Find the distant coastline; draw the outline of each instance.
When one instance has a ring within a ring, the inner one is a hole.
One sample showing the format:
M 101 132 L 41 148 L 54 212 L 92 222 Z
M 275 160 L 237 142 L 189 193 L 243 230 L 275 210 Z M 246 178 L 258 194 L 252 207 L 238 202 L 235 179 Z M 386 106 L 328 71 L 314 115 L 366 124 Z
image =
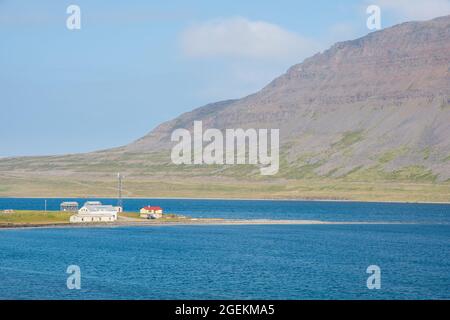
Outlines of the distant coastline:
M 166 200 L 201 200 L 224 201 L 272 201 L 295 202 L 338 202 L 361 203 L 378 203 L 421 204 L 450 204 L 450 201 L 410 201 L 380 200 L 376 201 L 368 200 L 336 199 L 318 198 L 242 198 L 231 198 L 209 197 L 197 197 L 199 198 L 191 197 L 123 197 L 122 200 L 159 200 L 157 199 Z M 0 198 L 7 199 L 82 199 L 108 199 L 113 200 L 118 198 L 111 196 L 100 196 L 78 197 L 50 196 L 51 197 L 35 196 L 0 196 Z

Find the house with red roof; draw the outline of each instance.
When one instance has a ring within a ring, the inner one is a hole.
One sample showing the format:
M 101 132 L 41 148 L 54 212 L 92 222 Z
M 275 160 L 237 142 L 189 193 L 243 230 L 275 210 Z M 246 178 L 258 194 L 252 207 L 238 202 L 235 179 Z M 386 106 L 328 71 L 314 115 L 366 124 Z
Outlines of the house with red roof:
M 163 213 L 163 209 L 161 207 L 157 206 L 146 206 L 140 209 L 140 216 L 144 218 L 149 218 L 154 219 L 161 218 Z

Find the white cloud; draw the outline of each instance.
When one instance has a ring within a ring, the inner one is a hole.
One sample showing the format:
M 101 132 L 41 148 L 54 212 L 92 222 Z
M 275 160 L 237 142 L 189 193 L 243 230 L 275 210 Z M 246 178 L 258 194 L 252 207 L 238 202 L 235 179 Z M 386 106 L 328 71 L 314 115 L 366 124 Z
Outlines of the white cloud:
M 381 0 L 371 1 L 380 6 L 382 13 L 384 9 L 385 10 L 391 11 L 405 21 L 416 20 L 426 20 L 431 19 L 436 17 L 450 14 L 450 0 Z M 367 2 L 371 2 L 370 0 Z
M 299 35 L 284 29 L 277 25 L 262 21 L 251 21 L 245 18 L 239 17 L 232 18 L 219 19 L 193 25 L 187 28 L 181 35 L 181 43 L 184 53 L 190 57 L 196 57 L 203 58 L 208 57 L 245 58 L 255 59 L 290 60 L 294 58 L 298 61 L 319 50 L 315 42 Z

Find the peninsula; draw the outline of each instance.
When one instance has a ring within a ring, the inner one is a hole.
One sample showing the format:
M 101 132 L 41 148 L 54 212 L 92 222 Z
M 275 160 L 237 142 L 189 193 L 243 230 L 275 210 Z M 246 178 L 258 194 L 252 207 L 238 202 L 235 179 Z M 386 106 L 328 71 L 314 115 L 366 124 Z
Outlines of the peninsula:
M 120 213 L 117 221 L 110 222 L 75 224 L 69 222 L 69 218 L 73 213 L 54 211 L 13 211 L 12 213 L 0 213 L 0 229 L 20 228 L 59 227 L 112 227 L 131 226 L 135 227 L 142 226 L 150 227 L 163 226 L 182 226 L 191 225 L 195 226 L 210 225 L 328 225 L 332 224 L 336 225 L 359 224 L 394 224 L 390 222 L 378 222 L 374 223 L 370 222 L 349 222 L 341 221 L 337 222 L 314 220 L 306 220 L 292 219 L 288 220 L 266 219 L 231 219 L 209 218 L 193 218 L 172 214 L 165 214 L 163 218 L 152 220 L 141 218 L 135 213 Z

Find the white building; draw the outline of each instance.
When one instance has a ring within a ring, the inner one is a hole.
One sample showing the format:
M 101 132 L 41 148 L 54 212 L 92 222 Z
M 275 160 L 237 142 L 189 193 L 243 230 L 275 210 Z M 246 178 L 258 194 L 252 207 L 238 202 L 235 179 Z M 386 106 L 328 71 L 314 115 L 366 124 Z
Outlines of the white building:
M 63 212 L 77 212 L 79 207 L 79 206 L 78 202 L 62 202 L 60 205 L 60 211 Z
M 110 205 L 103 205 L 99 202 L 86 202 L 84 206 L 79 210 L 78 209 L 78 214 L 74 215 L 70 217 L 70 223 L 78 223 L 101 222 L 113 222 L 117 220 L 118 211 L 120 213 L 119 207 L 114 207 Z
M 140 217 L 142 218 L 153 219 L 157 219 L 162 218 L 163 214 L 163 210 L 161 207 L 157 206 L 146 206 L 140 209 Z

